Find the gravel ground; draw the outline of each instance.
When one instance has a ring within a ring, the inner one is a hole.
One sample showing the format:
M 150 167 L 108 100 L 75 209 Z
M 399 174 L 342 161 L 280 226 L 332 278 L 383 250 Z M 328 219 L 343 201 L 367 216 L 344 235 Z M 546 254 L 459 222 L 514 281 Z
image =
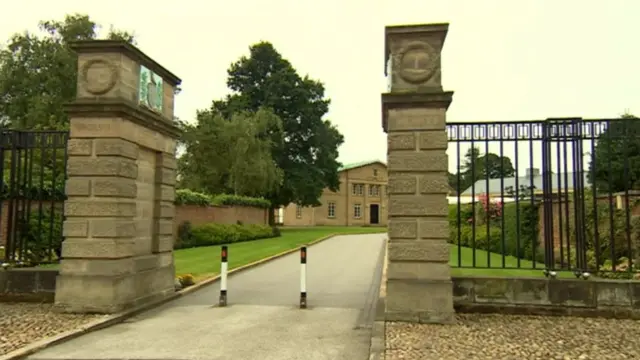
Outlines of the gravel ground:
M 56 313 L 52 311 L 52 304 L 16 303 L 0 303 L 0 356 L 29 344 L 47 337 L 59 334 L 66 331 L 72 330 L 85 324 L 102 317 L 105 315 L 77 315 Z
M 640 321 L 567 317 L 520 316 L 466 314 L 459 314 L 455 325 L 448 326 L 419 324 L 387 323 L 386 332 L 386 359 L 455 360 L 529 360 L 575 360 L 640 359 Z

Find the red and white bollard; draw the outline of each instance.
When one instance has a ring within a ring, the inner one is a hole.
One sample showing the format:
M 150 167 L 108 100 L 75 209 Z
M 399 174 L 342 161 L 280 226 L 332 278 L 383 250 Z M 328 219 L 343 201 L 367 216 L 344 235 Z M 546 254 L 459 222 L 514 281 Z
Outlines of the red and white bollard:
M 227 305 L 227 283 L 228 261 L 228 250 L 227 246 L 221 246 L 221 266 L 220 287 L 220 291 L 219 306 L 223 307 Z
M 301 265 L 300 272 L 300 308 L 303 309 L 307 308 L 307 299 L 306 278 L 306 274 L 307 254 L 307 250 L 306 246 L 302 246 L 300 250 L 300 267 Z

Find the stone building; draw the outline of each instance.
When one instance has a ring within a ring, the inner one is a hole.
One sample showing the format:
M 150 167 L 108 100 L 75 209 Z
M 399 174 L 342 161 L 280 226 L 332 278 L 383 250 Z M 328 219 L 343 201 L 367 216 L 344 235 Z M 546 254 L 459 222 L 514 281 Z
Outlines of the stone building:
M 387 226 L 387 220 L 388 203 L 387 188 L 388 176 L 386 163 L 375 160 L 345 165 L 338 170 L 341 184 L 339 191 L 335 192 L 325 189 L 320 199 L 322 205 L 318 207 L 302 207 L 295 204 L 291 204 L 285 207 L 283 215 L 283 226 L 305 226 L 326 225 L 347 226 L 351 225 L 358 226 L 368 225 L 377 226 Z

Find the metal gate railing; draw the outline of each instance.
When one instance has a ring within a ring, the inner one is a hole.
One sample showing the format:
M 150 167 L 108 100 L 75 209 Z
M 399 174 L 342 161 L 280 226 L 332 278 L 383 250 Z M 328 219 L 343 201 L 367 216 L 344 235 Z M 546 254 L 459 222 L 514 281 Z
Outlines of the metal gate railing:
M 3 262 L 18 266 L 28 266 L 57 261 L 61 255 L 63 211 L 65 196 L 64 188 L 66 177 L 66 170 L 68 131 L 34 131 L 0 130 L 0 194 L 0 244 L 4 249 Z

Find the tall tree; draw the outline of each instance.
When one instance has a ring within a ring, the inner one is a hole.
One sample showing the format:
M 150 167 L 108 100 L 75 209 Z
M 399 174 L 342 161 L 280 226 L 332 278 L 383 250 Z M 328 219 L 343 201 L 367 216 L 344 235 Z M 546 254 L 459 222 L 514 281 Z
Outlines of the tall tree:
M 28 32 L 18 33 L 11 36 L 6 47 L 0 49 L 0 126 L 22 129 L 65 129 L 68 125 L 68 119 L 63 110 L 63 104 L 74 100 L 76 92 L 77 56 L 67 47 L 70 41 L 96 39 L 98 25 L 85 14 L 67 15 L 62 21 L 52 20 L 39 22 L 40 35 Z M 134 39 L 131 33 L 111 28 L 107 35 L 107 39 L 119 39 L 134 43 Z
M 267 132 L 282 133 L 282 121 L 269 110 L 261 109 L 255 113 L 239 112 L 226 119 L 216 112 L 199 112 L 198 123 L 194 125 L 182 123 L 184 134 L 182 141 L 186 151 L 179 159 L 179 170 L 180 186 L 207 193 L 233 193 L 238 195 L 259 196 L 274 190 L 282 184 L 283 172 L 277 166 L 272 157 L 272 149 L 281 147 L 281 143 L 273 143 L 272 137 L 264 136 Z
M 284 172 L 283 184 L 276 190 L 265 194 L 275 207 L 286 205 L 293 202 L 310 206 L 319 205 L 319 197 L 325 187 L 336 191 L 339 187 L 338 167 L 338 148 L 344 141 L 343 137 L 331 122 L 323 119 L 328 110 L 330 100 L 325 97 L 323 84 L 307 76 L 301 77 L 290 63 L 269 42 L 260 42 L 250 47 L 250 55 L 242 57 L 229 67 L 227 84 L 232 93 L 222 100 L 213 102 L 211 109 L 219 112 L 228 118 L 238 111 L 256 111 L 261 107 L 269 108 L 282 120 L 283 132 L 271 131 L 267 132 L 274 143 L 283 143 L 282 147 L 273 149 L 273 159 Z M 270 221 L 273 221 L 273 212 L 270 212 Z
M 606 130 L 601 133 L 596 142 L 587 176 L 590 183 L 595 185 L 598 192 L 619 192 L 627 190 L 640 190 L 640 119 L 630 113 L 626 113 L 621 116 L 621 120 L 610 121 Z
M 463 192 L 479 180 L 483 180 L 487 178 L 492 179 L 514 177 L 516 173 L 510 158 L 506 156 L 502 156 L 492 153 L 481 154 L 478 148 L 474 147 L 469 149 L 465 155 L 465 158 L 460 170 L 460 183 L 457 182 L 457 174 L 449 174 L 450 185 L 455 178 L 455 188 L 459 192 Z

